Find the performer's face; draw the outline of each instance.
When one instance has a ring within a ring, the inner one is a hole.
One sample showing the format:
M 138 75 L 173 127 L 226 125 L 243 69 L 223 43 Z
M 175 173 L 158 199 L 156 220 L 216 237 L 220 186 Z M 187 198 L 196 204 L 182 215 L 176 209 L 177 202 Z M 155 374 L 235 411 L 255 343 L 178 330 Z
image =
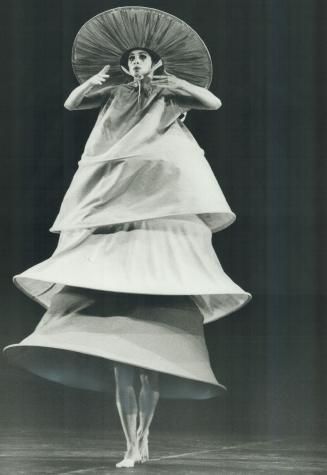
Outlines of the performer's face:
M 142 75 L 143 76 L 149 74 L 152 66 L 152 59 L 149 53 L 143 50 L 134 50 L 129 53 L 128 62 L 128 67 L 130 72 L 134 77 L 138 75 Z

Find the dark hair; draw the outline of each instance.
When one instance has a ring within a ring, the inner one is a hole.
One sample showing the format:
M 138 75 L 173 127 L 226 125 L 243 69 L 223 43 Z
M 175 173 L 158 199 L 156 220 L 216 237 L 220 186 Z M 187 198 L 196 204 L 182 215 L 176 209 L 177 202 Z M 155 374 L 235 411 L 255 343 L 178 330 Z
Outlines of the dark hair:
M 150 56 L 152 60 L 152 65 L 156 64 L 161 58 L 158 54 L 151 50 L 145 47 L 140 47 L 136 46 L 134 47 L 129 49 L 122 54 L 120 61 L 120 65 L 124 66 L 127 70 L 128 68 L 128 58 L 130 53 L 135 50 L 142 50 L 148 53 Z M 164 73 L 164 65 L 158 68 L 155 73 L 160 74 Z

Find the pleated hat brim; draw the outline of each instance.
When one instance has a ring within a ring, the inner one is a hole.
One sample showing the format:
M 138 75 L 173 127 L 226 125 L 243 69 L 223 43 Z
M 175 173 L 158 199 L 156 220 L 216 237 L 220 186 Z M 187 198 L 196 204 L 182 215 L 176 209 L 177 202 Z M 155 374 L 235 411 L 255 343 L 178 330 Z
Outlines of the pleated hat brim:
M 208 88 L 212 79 L 212 64 L 209 52 L 200 36 L 185 22 L 170 14 L 153 8 L 135 6 L 133 7 L 121 7 L 102 12 L 89 20 L 84 24 L 77 34 L 72 48 L 72 64 L 75 75 L 80 83 L 97 73 L 106 65 L 110 64 L 110 78 L 106 81 L 106 85 L 116 85 L 126 82 L 126 75 L 121 71 L 120 62 L 123 53 L 132 48 L 142 47 L 150 49 L 160 56 L 167 72 L 196 85 Z

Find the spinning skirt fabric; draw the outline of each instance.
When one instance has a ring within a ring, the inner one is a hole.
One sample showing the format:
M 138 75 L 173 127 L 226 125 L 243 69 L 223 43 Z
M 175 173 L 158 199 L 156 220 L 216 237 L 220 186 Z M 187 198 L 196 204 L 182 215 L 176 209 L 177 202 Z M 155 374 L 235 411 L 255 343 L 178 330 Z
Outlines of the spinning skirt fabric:
M 166 295 L 191 295 L 202 314 L 205 324 L 230 313 L 240 308 L 251 299 L 251 294 L 241 289 L 224 271 L 211 244 L 212 234 L 208 226 L 197 215 L 184 215 L 131 222 L 94 229 L 79 230 L 61 233 L 59 244 L 53 256 L 37 265 L 14 277 L 15 284 L 28 295 L 47 308 L 53 295 L 64 285 L 119 292 Z
M 196 215 L 182 215 L 138 221 L 61 233 L 57 249 L 50 258 L 14 277 L 14 283 L 27 294 L 45 307 L 47 311 L 34 332 L 20 343 L 5 347 L 4 352 L 12 362 L 48 379 L 79 388 L 110 391 L 115 387 L 112 378 L 112 365 L 114 361 L 160 372 L 161 397 L 198 399 L 213 397 L 227 389 L 216 380 L 211 368 L 203 331 L 203 324 L 224 316 L 238 309 L 251 299 L 251 295 L 240 287 L 224 272 L 211 244 L 211 229 Z
M 50 380 L 74 387 L 112 392 L 115 386 L 113 378 L 113 365 L 117 361 L 141 368 L 159 371 L 160 395 L 165 398 L 181 398 L 202 399 L 216 396 L 227 389 L 218 383 L 210 366 L 209 358 L 203 332 L 203 318 L 194 302 L 187 296 L 170 296 L 144 295 L 108 292 L 65 286 L 58 294 L 53 297 L 50 306 L 33 333 L 19 344 L 6 347 L 6 354 L 13 363 Z

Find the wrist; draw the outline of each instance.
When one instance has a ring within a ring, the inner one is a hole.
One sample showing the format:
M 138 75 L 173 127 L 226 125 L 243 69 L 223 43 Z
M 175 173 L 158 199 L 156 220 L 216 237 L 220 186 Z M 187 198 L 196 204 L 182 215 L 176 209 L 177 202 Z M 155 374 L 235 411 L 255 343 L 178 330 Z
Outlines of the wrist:
M 86 96 L 94 89 L 94 85 L 91 82 L 89 78 L 83 85 L 84 86 L 82 91 L 84 96 Z
M 189 83 L 185 80 L 184 79 L 180 79 L 178 87 L 178 90 L 182 91 L 183 93 L 183 91 L 188 92 L 188 87 Z

